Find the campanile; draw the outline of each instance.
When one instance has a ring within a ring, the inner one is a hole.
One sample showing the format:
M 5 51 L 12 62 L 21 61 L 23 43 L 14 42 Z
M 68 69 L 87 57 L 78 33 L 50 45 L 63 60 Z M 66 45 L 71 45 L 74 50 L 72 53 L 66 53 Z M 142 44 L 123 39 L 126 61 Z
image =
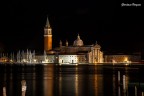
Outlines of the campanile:
M 47 51 L 51 50 L 52 48 L 52 29 L 50 25 L 48 17 L 47 16 L 46 26 L 45 24 L 44 33 L 44 50 Z

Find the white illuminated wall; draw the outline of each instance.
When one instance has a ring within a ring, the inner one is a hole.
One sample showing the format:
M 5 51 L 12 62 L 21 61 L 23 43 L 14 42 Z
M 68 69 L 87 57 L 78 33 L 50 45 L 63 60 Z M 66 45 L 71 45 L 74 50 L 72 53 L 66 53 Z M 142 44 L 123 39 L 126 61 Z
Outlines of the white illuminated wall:
M 59 55 L 59 63 L 85 63 L 86 61 L 85 55 Z

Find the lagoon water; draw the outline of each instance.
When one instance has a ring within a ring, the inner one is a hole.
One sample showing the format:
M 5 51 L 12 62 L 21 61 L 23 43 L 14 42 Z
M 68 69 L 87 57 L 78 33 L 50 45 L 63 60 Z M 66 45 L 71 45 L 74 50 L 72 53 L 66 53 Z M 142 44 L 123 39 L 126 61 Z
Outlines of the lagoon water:
M 136 65 L 138 64 L 130 65 L 120 65 L 122 64 L 114 65 L 88 65 L 68 66 L 64 65 L 62 66 L 51 64 L 44 65 L 38 64 L 33 65 L 23 64 L 0 64 L 0 96 L 3 96 L 3 86 L 6 86 L 6 92 L 7 96 L 21 96 L 21 80 L 26 80 L 26 96 L 141 96 L 143 95 L 144 87 L 144 65 Z

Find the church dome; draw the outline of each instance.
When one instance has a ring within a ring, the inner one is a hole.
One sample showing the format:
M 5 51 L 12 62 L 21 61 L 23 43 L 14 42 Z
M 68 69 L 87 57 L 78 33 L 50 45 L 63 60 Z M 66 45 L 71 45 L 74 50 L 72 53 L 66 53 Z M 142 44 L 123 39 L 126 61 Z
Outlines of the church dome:
M 73 46 L 83 46 L 84 45 L 82 39 L 81 41 L 80 37 L 78 33 L 77 39 L 74 41 Z

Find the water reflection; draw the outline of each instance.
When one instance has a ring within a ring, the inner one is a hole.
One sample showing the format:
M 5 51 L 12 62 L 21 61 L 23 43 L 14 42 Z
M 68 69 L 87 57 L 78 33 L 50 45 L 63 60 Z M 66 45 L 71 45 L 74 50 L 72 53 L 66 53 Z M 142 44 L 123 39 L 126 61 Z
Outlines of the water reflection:
M 61 96 L 78 96 L 79 92 L 78 87 L 79 89 L 79 79 L 80 77 L 78 73 L 76 72 L 78 72 L 78 68 L 77 67 L 71 68 L 66 69 L 61 67 L 60 70 L 60 72 L 58 74 L 57 80 L 58 78 L 57 82 L 58 80 L 57 86 L 54 86 L 58 88 L 58 90 L 57 88 L 58 94 L 56 95 Z M 69 74 L 68 73 L 69 71 L 73 73 Z
M 58 66 L 50 64 L 48 65 L 0 65 L 0 96 L 4 95 L 3 94 L 3 89 L 4 85 L 6 88 L 6 92 L 7 96 L 20 96 L 22 91 L 21 90 L 21 82 L 22 80 L 26 80 L 27 87 L 26 92 L 26 96 L 135 96 L 136 93 L 139 96 L 143 95 L 144 87 L 144 81 L 143 72 L 144 67 L 132 66 L 128 67 L 122 66 L 74 66 Z
M 44 91 L 44 96 L 53 96 L 54 82 L 54 66 L 50 65 L 51 66 L 45 66 L 44 69 L 44 75 L 43 79 Z
M 60 96 L 84 96 L 82 95 L 91 96 L 101 96 L 103 93 L 103 78 L 102 74 L 92 74 L 94 73 L 90 74 L 87 72 L 90 72 L 85 70 L 91 70 L 89 71 L 94 70 L 92 71 L 97 72 L 97 67 L 87 69 L 88 67 L 86 66 L 84 67 L 69 67 L 65 69 L 65 67 L 63 67 L 59 69 L 61 71 L 58 73 L 57 80 L 59 82 L 55 84 L 58 86 L 54 86 L 57 88 L 57 95 Z M 85 74 L 82 73 L 85 72 Z

